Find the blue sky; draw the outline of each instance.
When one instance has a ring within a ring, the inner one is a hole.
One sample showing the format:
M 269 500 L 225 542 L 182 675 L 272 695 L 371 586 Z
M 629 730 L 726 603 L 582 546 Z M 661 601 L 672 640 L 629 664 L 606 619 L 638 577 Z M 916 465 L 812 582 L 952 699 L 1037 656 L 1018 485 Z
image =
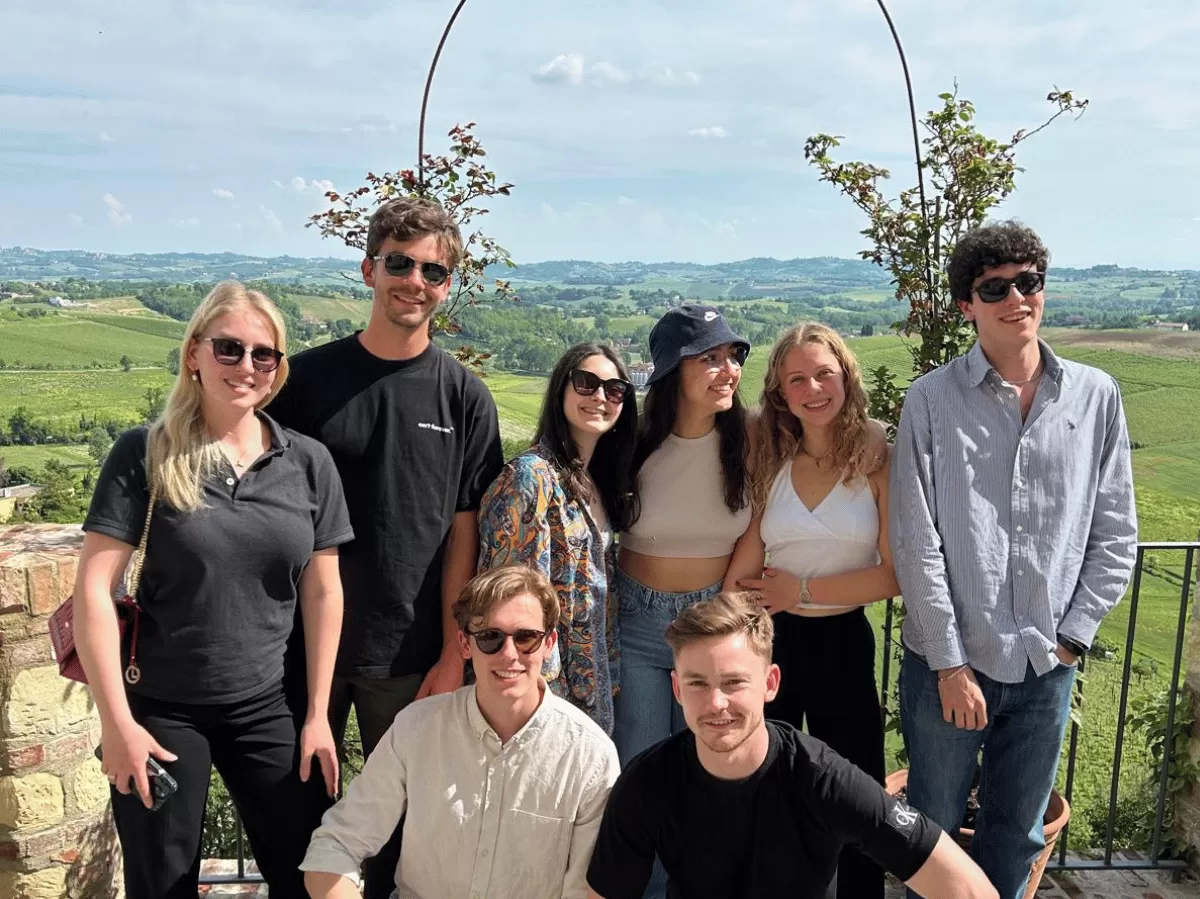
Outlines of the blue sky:
M 756 256 L 853 255 L 862 245 L 860 214 L 802 160 L 803 140 L 817 131 L 845 135 L 842 156 L 891 166 L 898 188 L 912 183 L 910 142 L 900 69 L 884 22 L 874 1 L 724 0 L 470 0 L 452 34 L 434 86 L 428 144 L 437 152 L 450 125 L 473 119 L 498 174 L 517 189 L 496 203 L 489 227 L 519 262 L 562 258 L 718 261 Z M 322 0 L 95 0 L 4 0 L 0 20 L 0 244 L 129 252 L 228 250 L 253 254 L 334 255 L 345 249 L 303 227 L 307 216 L 321 208 L 323 186 L 356 187 L 366 173 L 412 166 L 423 76 L 454 0 L 405 0 L 373 6 Z M 984 131 L 999 138 L 1045 118 L 1045 95 L 1055 84 L 1092 100 L 1079 121 L 1062 120 L 1023 146 L 1018 192 L 1002 209 L 1039 229 L 1059 264 L 1200 268 L 1200 5 L 1193 0 L 1019 0 L 1001 5 L 942 0 L 893 0 L 892 9 L 910 58 L 920 112 L 957 81 L 962 95 L 976 102 Z

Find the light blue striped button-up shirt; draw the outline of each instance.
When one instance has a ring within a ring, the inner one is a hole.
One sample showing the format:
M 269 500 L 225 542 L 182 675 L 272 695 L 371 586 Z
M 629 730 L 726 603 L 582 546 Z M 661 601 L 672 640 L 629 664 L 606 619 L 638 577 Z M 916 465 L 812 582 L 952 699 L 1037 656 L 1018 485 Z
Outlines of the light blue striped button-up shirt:
M 969 353 L 914 381 L 907 394 L 892 461 L 889 512 L 890 539 L 896 572 L 908 610 L 901 638 L 935 670 L 966 663 L 996 681 L 1022 682 L 1029 662 L 1040 676 L 1056 666 L 1057 634 L 1090 646 L 1103 617 L 1116 605 L 1129 583 L 1136 554 L 1137 529 L 1128 432 L 1118 386 L 1112 377 L 1095 368 L 1059 358 L 1042 342 L 1044 373 L 1026 421 L 1021 420 L 1018 391 L 1004 384 L 977 343 Z

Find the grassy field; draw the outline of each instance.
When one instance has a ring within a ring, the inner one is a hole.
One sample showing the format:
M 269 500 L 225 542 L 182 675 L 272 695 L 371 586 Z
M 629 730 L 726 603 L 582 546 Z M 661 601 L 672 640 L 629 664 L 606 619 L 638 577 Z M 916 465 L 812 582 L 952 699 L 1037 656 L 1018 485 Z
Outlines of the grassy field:
M 289 297 L 297 302 L 303 314 L 323 321 L 330 320 L 348 319 L 355 323 L 366 321 L 370 313 L 370 302 L 363 300 L 343 299 L 306 295 L 294 294 Z
M 115 367 L 123 356 L 128 356 L 135 365 L 164 364 L 168 353 L 179 346 L 179 336 L 168 336 L 174 323 L 167 319 L 155 319 L 130 316 L 97 314 L 51 314 L 39 319 L 0 322 L 0 359 L 8 366 L 27 366 L 49 362 L 60 368 L 86 368 L 94 365 Z
M 35 372 L 0 371 L 0 419 L 5 421 L 18 406 L 26 406 L 39 420 L 49 423 L 69 424 L 78 421 L 81 415 L 103 419 L 137 419 L 144 404 L 144 394 L 148 387 L 168 388 L 174 378 L 164 369 L 124 371 L 119 370 Z

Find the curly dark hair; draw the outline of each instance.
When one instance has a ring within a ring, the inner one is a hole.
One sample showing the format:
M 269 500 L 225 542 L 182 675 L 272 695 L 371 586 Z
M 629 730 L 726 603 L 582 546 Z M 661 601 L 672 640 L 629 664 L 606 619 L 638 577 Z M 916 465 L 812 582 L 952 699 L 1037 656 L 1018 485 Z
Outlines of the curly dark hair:
M 996 223 L 987 223 L 968 232 L 957 243 L 947 266 L 947 272 L 951 294 L 955 301 L 971 302 L 973 282 L 987 269 L 1009 264 L 1033 264 L 1037 271 L 1045 272 L 1049 262 L 1049 251 L 1035 232 L 1017 220 L 1010 220 Z

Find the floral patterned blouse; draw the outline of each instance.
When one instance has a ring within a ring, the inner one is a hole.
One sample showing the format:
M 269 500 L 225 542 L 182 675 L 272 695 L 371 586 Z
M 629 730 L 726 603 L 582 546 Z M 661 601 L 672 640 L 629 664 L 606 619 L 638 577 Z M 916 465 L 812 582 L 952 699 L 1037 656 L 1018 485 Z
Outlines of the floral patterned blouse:
M 555 469 L 541 446 L 536 446 L 510 460 L 482 498 L 479 516 L 480 545 L 479 571 L 511 564 L 524 564 L 541 570 L 555 586 L 562 606 L 557 646 L 542 671 L 554 693 L 581 708 L 610 735 L 613 728 L 613 696 L 617 688 L 619 659 L 614 632 L 616 624 L 615 590 L 609 595 L 616 563 L 611 528 L 600 529 L 586 504 L 566 493 Z

